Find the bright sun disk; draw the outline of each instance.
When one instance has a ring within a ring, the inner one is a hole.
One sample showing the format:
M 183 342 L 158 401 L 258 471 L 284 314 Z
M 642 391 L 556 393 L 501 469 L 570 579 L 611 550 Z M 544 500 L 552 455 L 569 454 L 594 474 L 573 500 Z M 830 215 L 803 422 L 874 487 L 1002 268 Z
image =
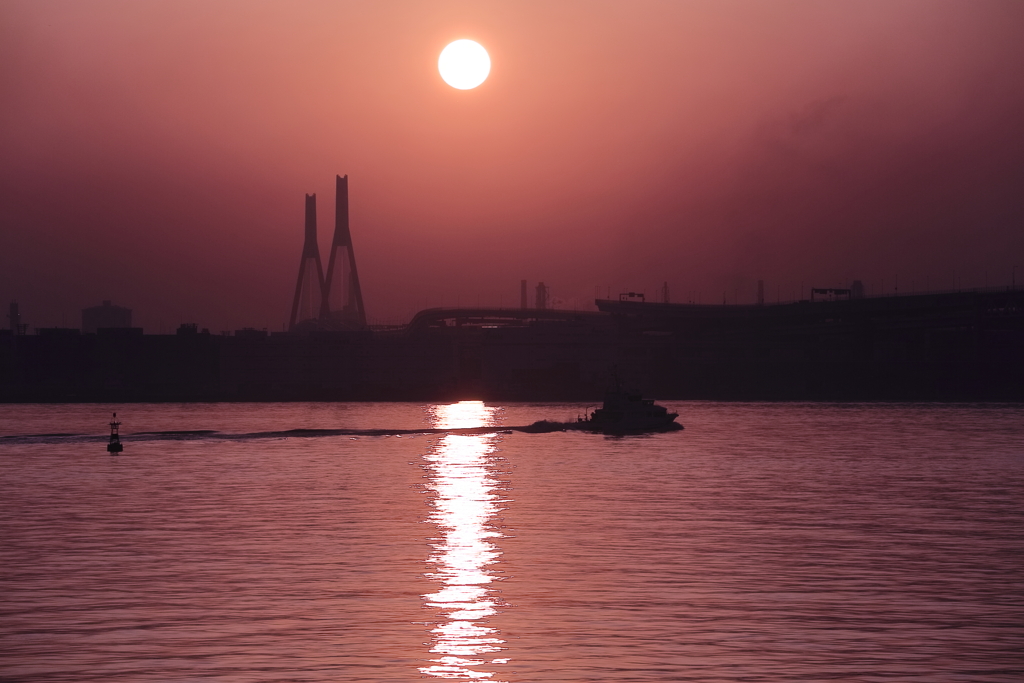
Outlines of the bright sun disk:
M 467 39 L 461 39 L 448 44 L 441 53 L 438 60 L 438 69 L 443 80 L 449 85 L 457 89 L 466 90 L 475 88 L 484 82 L 489 74 L 491 63 L 487 51 L 477 42 Z

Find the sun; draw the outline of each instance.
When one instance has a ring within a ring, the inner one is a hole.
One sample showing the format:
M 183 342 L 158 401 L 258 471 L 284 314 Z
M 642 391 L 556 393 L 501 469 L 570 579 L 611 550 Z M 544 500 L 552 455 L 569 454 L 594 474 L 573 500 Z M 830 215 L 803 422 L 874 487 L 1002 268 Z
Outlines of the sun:
M 491 65 L 489 55 L 482 45 L 472 40 L 466 39 L 461 39 L 450 43 L 442 51 L 438 60 L 438 69 L 443 80 L 449 85 L 456 89 L 465 90 L 476 88 L 485 81 L 489 74 Z

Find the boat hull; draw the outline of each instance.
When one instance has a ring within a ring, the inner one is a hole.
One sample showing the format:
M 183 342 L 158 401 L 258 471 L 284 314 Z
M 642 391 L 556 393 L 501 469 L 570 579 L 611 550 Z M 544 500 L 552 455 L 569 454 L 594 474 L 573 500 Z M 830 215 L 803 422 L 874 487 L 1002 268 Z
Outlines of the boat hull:
M 677 414 L 668 414 L 662 417 L 647 419 L 643 418 L 635 419 L 627 416 L 622 419 L 593 419 L 579 423 L 579 428 L 586 431 L 609 434 L 631 434 L 675 431 L 682 430 L 683 426 L 675 421 Z

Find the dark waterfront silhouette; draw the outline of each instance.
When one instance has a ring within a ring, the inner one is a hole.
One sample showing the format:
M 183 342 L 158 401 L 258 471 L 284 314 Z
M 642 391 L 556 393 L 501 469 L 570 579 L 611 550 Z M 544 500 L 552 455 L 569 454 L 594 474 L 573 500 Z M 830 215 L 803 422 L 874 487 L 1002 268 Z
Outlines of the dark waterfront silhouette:
M 191 323 L 182 324 L 175 335 L 147 335 L 132 326 L 132 311 L 107 302 L 82 311 L 83 329 L 41 328 L 29 337 L 16 302 L 10 303 L 10 328 L 0 340 L 0 401 L 104 401 L 501 400 L 595 400 L 620 379 L 631 390 L 664 399 L 781 400 L 1024 400 L 1024 291 L 1013 287 L 866 298 L 861 280 L 846 288 L 810 288 L 810 300 L 765 305 L 762 280 L 755 305 L 671 304 L 666 281 L 658 303 L 647 303 L 643 293 L 625 291 L 617 300 L 596 299 L 596 313 L 554 308 L 547 285 L 537 283 L 534 309 L 527 306 L 527 281 L 522 280 L 519 308 L 442 308 L 422 310 L 405 326 L 368 326 L 349 223 L 348 176 L 336 176 L 335 227 L 326 276 L 318 247 L 316 195 L 306 194 L 302 252 L 287 331 L 279 333 L 247 328 L 215 336 Z
M 306 329 L 277 333 L 244 328 L 229 336 L 198 331 L 194 325 L 182 325 L 174 335 L 144 335 L 140 328 L 100 329 L 93 335 L 69 329 L 41 329 L 34 336 L 0 331 L 0 398 L 5 401 L 390 400 L 438 400 L 464 398 L 499 400 L 595 400 L 604 394 L 615 366 L 627 386 L 657 399 L 1024 400 L 1024 290 L 992 290 L 745 306 L 672 304 L 598 300 L 598 313 L 547 309 L 430 309 L 419 312 L 407 326 L 382 329 Z

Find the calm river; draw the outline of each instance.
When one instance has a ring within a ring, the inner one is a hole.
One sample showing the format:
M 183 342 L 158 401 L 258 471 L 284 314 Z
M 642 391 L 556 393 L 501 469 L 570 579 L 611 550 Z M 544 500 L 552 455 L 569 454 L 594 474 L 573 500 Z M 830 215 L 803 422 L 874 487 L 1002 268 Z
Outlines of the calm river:
M 685 432 L 616 438 L 577 433 L 412 433 L 404 430 L 526 425 L 538 419 L 572 419 L 585 406 L 452 404 L 1 405 L 0 422 L 0 681 L 282 681 L 383 682 L 439 679 L 501 682 L 656 681 L 1021 681 L 1024 677 L 1024 406 L 983 405 L 677 403 Z M 107 456 L 103 434 L 112 409 L 123 422 L 124 454 Z

